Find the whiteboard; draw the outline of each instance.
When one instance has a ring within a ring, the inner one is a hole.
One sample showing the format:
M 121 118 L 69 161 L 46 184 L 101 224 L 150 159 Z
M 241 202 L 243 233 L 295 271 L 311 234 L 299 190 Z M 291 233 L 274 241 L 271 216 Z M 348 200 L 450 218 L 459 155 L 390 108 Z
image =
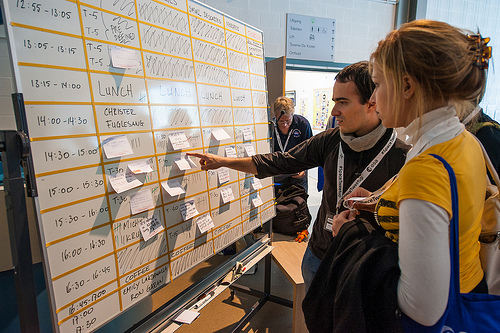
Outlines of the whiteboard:
M 231 152 L 238 156 L 270 152 L 270 145 L 262 32 L 203 4 L 189 0 L 55 0 L 47 1 L 3 0 L 17 90 L 23 93 L 38 193 L 37 206 L 54 326 L 57 332 L 85 332 L 95 330 L 196 265 L 274 217 L 274 191 L 271 179 L 262 180 L 259 188 L 253 186 L 253 175 L 237 172 L 201 171 L 198 161 L 182 166 L 186 152 L 207 152 L 224 156 Z M 160 229 L 147 229 L 155 234 L 146 240 L 139 226 L 154 223 Z M 199 224 L 207 214 L 214 225 L 207 230 L 201 230 Z M 171 194 L 165 189 L 164 182 L 176 187 L 183 193 Z M 131 170 L 139 163 L 147 170 L 133 175 Z M 223 139 L 216 139 L 221 130 L 228 135 Z M 119 178 L 122 185 L 112 182 Z

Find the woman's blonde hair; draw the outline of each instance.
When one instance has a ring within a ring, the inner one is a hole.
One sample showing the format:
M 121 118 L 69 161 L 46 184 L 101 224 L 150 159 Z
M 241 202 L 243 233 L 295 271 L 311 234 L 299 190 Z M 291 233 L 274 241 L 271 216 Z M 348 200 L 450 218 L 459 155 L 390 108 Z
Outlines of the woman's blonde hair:
M 371 69 L 375 63 L 383 74 L 386 81 L 393 84 L 394 90 L 393 101 L 396 117 L 401 117 L 404 91 L 403 77 L 408 74 L 415 82 L 413 109 L 408 112 L 412 113 L 404 116 L 414 119 L 423 115 L 428 109 L 428 101 L 442 101 L 455 107 L 459 116 L 467 110 L 471 110 L 472 101 L 480 97 L 483 93 L 486 81 L 486 70 L 473 64 L 475 57 L 474 44 L 465 32 L 446 23 L 432 20 L 418 20 L 404 24 L 397 30 L 390 32 L 384 40 L 380 41 L 376 50 L 371 56 L 370 61 Z
M 273 109 L 275 114 L 276 114 L 284 110 L 286 114 L 290 115 L 294 113 L 294 108 L 295 106 L 293 100 L 287 97 L 281 96 L 274 101 Z

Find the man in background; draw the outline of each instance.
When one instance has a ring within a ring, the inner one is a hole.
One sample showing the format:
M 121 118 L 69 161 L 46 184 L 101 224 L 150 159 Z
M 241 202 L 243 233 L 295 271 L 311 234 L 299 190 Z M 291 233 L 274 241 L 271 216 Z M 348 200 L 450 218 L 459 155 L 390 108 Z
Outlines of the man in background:
M 312 137 L 312 130 L 310 124 L 306 118 L 300 115 L 294 115 L 295 107 L 293 101 L 289 98 L 281 96 L 276 99 L 273 106 L 275 117 L 273 118 L 274 128 L 272 135 L 274 143 L 274 152 L 280 152 L 284 153 L 306 140 Z M 293 185 L 301 185 L 307 192 L 308 188 L 308 183 L 307 170 L 292 174 L 284 174 L 276 175 L 274 179 L 276 187 L 276 189 L 285 189 Z

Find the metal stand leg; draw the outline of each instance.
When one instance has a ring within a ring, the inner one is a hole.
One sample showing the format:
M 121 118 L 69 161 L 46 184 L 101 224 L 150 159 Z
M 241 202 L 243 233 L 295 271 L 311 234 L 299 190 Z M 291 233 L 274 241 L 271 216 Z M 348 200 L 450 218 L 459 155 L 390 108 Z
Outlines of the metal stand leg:
M 13 265 L 21 332 L 40 332 L 39 323 L 31 251 L 28 224 L 28 220 L 25 196 L 24 180 L 21 174 L 20 162 L 23 156 L 23 144 L 25 137 L 22 132 L 8 131 L 2 131 L 0 139 L 0 150 L 2 153 L 2 162 L 4 173 L 4 182 L 5 198 Z

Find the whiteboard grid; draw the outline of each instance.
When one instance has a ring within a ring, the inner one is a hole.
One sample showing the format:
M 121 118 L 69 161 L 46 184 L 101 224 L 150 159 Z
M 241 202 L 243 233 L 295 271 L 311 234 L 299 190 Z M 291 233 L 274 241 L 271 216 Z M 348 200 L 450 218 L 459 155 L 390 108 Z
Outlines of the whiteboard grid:
M 218 171 L 201 171 L 199 164 L 188 170 L 180 170 L 175 161 L 187 152 L 208 152 L 224 156 L 232 149 L 239 156 L 269 152 L 267 97 L 262 32 L 198 2 L 189 0 L 41 1 L 3 0 L 18 92 L 22 92 L 24 97 L 38 192 L 37 207 L 47 273 L 48 285 L 56 330 L 62 332 L 84 332 L 96 329 L 185 272 L 275 216 L 272 179 L 263 179 L 261 189 L 252 188 L 252 175 L 229 170 L 229 180 L 222 183 Z M 108 177 L 127 171 L 129 163 L 146 162 L 154 171 L 136 175 L 143 185 L 117 194 Z M 102 148 L 103 141 L 124 134 L 134 153 L 108 159 Z M 154 208 L 131 215 L 131 197 L 150 192 Z M 149 220 L 161 221 L 164 230 L 145 243 L 138 226 Z M 201 234 L 195 218 L 209 212 L 215 227 Z M 172 197 L 162 187 L 161 182 L 176 180 L 185 193 Z M 186 136 L 190 148 L 174 149 L 170 136 L 180 132 Z M 185 203 L 193 200 L 197 215 L 184 220 L 181 210 Z M 218 142 L 211 130 L 222 128 L 230 137 Z M 229 203 L 223 203 L 220 189 L 235 196 Z M 117 56 L 125 57 L 125 66 L 118 66 Z

